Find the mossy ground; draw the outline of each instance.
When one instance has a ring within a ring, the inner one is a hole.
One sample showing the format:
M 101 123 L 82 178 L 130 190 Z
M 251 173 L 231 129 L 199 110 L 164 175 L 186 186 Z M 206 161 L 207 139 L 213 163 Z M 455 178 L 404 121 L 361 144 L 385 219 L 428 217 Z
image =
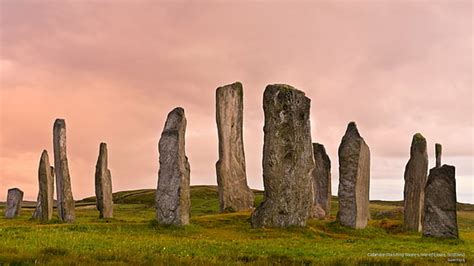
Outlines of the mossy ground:
M 154 220 L 154 210 L 152 206 L 154 190 L 146 190 L 115 193 L 115 202 L 114 219 L 100 220 L 91 199 L 79 202 L 76 213 L 77 221 L 71 224 L 59 223 L 56 219 L 46 224 L 42 224 L 30 219 L 33 208 L 24 208 L 20 217 L 10 220 L 0 217 L 0 265 L 5 264 L 19 265 L 26 264 L 83 265 L 105 264 L 202 265 L 237 265 L 241 264 L 262 265 L 308 265 L 313 264 L 336 265 L 410 265 L 445 264 L 454 257 L 447 253 L 464 253 L 465 257 L 460 257 L 470 266 L 474 261 L 474 211 L 458 211 L 458 219 L 461 240 L 444 240 L 428 238 L 422 238 L 420 234 L 403 230 L 400 217 L 389 219 L 370 220 L 368 228 L 361 230 L 355 230 L 338 225 L 334 220 L 337 209 L 337 202 L 333 200 L 332 213 L 330 220 L 310 220 L 306 228 L 269 229 L 251 229 L 249 222 L 250 212 L 219 214 L 217 193 L 215 187 L 200 186 L 192 188 L 192 213 L 191 224 L 180 228 L 171 226 L 160 226 Z M 442 257 L 401 257 L 397 256 L 373 257 L 368 254 L 397 253 L 447 255 Z M 376 212 L 397 208 L 397 204 L 380 202 L 371 203 L 372 218 Z M 256 202 L 261 201 L 262 193 L 257 193 Z M 3 206 L 0 210 L 3 214 Z

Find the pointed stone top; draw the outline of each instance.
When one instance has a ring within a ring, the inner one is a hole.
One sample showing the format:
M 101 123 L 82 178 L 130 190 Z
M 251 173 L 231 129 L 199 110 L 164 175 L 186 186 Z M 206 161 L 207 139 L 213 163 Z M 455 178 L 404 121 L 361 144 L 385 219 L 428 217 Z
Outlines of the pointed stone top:
M 326 154 L 326 151 L 324 145 L 319 143 L 313 143 L 313 149 L 314 151 L 318 151 L 322 153 L 322 154 Z
M 168 114 L 164 129 L 164 131 L 173 130 L 178 130 L 179 128 L 182 124 L 185 119 L 185 116 L 184 109 L 180 107 L 178 107 L 174 109 Z
M 100 148 L 101 150 L 104 149 L 106 150 L 107 148 L 107 144 L 105 142 L 101 142 L 100 144 Z
M 43 158 L 48 158 L 48 154 L 47 150 L 43 150 L 41 156 L 41 160 L 45 159 Z
M 8 192 L 13 191 L 17 191 L 23 194 L 23 191 L 18 188 L 12 188 L 8 189 Z
M 420 133 L 416 133 L 415 135 L 414 133 L 413 139 L 415 142 L 415 138 L 417 140 L 426 140 L 424 136 Z
M 65 125 L 65 120 L 60 118 L 59 118 L 55 120 L 54 124 L 55 126 L 58 125 Z
M 348 124 L 345 134 L 345 136 L 352 136 L 361 137 L 357 128 L 356 122 L 352 121 Z

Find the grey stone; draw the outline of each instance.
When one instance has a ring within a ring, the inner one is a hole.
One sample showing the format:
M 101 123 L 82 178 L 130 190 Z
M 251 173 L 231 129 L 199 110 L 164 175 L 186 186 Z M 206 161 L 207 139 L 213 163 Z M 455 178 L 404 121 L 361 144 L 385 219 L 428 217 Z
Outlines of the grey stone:
M 325 147 L 321 144 L 317 143 L 313 143 L 313 151 L 315 163 L 315 167 L 313 171 L 312 180 L 314 195 L 313 210 L 310 217 L 322 219 L 329 216 L 330 212 L 331 202 L 331 162 L 329 157 L 326 152 Z
M 312 172 L 314 168 L 314 162 L 311 138 L 310 117 L 310 99 L 306 97 L 304 93 L 288 85 L 279 84 L 275 85 L 268 85 L 265 90 L 263 98 L 263 105 L 265 117 L 263 157 L 263 178 L 265 190 L 263 201 L 252 214 L 251 221 L 253 227 L 274 227 L 305 226 L 311 211 L 313 203 Z
M 254 198 L 252 190 L 248 187 L 246 177 L 246 170 L 243 140 L 243 91 L 241 82 L 237 82 L 232 84 L 220 87 L 216 91 L 216 118 L 219 140 L 219 159 L 216 165 L 217 178 L 220 206 L 220 211 L 238 211 L 253 209 Z
M 339 210 L 337 214 L 337 219 L 342 225 L 360 229 L 366 227 L 369 216 L 369 197 L 370 175 L 370 152 L 369 148 L 359 133 L 355 122 L 350 122 L 338 150 L 339 160 L 339 186 L 338 190 L 339 204 Z
M 66 127 L 64 119 L 56 119 L 53 130 L 54 161 L 56 180 L 56 184 L 58 208 L 58 215 L 60 220 L 66 222 L 73 222 L 75 219 L 75 205 L 71 188 L 71 183 L 68 164 L 66 145 Z
M 112 188 L 111 173 L 108 167 L 108 160 L 107 143 L 101 143 L 100 146 L 99 154 L 96 166 L 95 179 L 96 206 L 99 212 L 99 218 L 113 218 L 113 199 Z
M 189 224 L 190 208 L 190 166 L 185 153 L 185 140 L 186 120 L 184 110 L 178 107 L 171 111 L 168 115 L 159 143 L 159 170 L 158 185 L 156 195 L 156 217 L 159 223 L 163 224 L 182 225 Z
M 413 136 L 410 151 L 410 158 L 405 168 L 404 178 L 405 182 L 404 189 L 404 227 L 410 230 L 421 231 L 424 195 L 424 187 L 426 182 L 428 167 L 427 143 L 425 138 L 419 133 L 418 133 Z
M 53 198 L 54 194 L 54 167 L 50 166 L 49 158 L 48 154 L 45 149 L 42 153 L 39 164 L 38 173 L 39 190 L 37 198 L 37 203 L 36 208 L 33 214 L 33 218 L 37 219 L 43 222 L 48 221 L 52 219 L 53 211 L 53 206 L 54 202 Z
M 455 170 L 455 166 L 444 165 L 443 166 L 430 169 L 430 171 L 427 182 L 425 187 L 424 210 L 423 229 L 422 227 L 423 236 L 447 238 L 458 238 L 458 232 L 456 206 L 456 193 Z
M 6 207 L 5 212 L 5 217 L 8 218 L 13 218 L 17 217 L 20 213 L 23 199 L 23 191 L 17 188 L 13 188 L 8 190 Z
M 441 165 L 442 149 L 442 145 L 438 143 L 436 143 L 435 146 L 435 153 L 436 163 L 436 167 L 440 167 Z

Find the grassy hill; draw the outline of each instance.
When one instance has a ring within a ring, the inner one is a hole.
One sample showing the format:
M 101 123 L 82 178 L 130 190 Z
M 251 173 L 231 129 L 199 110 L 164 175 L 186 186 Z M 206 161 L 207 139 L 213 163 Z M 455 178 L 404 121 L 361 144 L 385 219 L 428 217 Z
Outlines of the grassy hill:
M 418 233 L 404 231 L 402 225 L 401 202 L 372 201 L 370 205 L 372 219 L 366 229 L 356 230 L 340 226 L 335 220 L 337 209 L 337 198 L 333 197 L 331 217 L 327 220 L 310 220 L 307 227 L 253 229 L 249 223 L 250 212 L 228 213 L 222 214 L 218 213 L 218 197 L 216 186 L 194 186 L 191 190 L 191 224 L 183 227 L 161 226 L 156 223 L 153 205 L 155 190 L 149 189 L 114 192 L 114 219 L 102 220 L 98 218 L 93 196 L 76 202 L 76 222 L 69 224 L 60 223 L 56 218 L 45 225 L 30 219 L 33 210 L 32 206 L 23 208 L 21 216 L 12 220 L 5 219 L 2 214 L 0 220 L 0 264 L 25 265 L 31 264 L 80 265 L 108 264 L 199 265 L 238 265 L 242 264 L 259 265 L 309 265 L 313 264 L 340 265 L 356 264 L 363 265 L 381 265 L 444 264 L 453 259 L 462 259 L 469 265 L 473 264 L 474 238 L 474 212 L 469 204 L 458 204 L 458 220 L 461 240 L 446 240 L 423 238 Z M 263 199 L 262 191 L 255 191 L 256 205 Z M 2 213 L 4 206 L 0 206 Z

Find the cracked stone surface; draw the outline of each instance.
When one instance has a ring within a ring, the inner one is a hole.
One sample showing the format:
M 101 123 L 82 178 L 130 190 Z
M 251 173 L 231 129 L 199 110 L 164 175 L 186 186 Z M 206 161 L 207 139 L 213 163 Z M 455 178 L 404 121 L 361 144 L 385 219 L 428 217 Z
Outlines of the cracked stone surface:
M 66 145 L 66 125 L 64 119 L 56 119 L 53 129 L 54 164 L 56 180 L 56 184 L 58 212 L 59 220 L 66 222 L 73 222 L 75 219 L 75 205 L 71 187 L 71 183 L 68 165 Z
M 369 194 L 370 172 L 370 153 L 369 148 L 362 137 L 360 135 L 355 122 L 350 122 L 340 144 L 338 152 L 339 158 L 339 185 L 338 189 L 339 205 L 339 210 L 337 214 L 337 219 L 342 225 L 354 228 L 361 229 L 366 227 L 369 217 Z
M 178 107 L 171 111 L 168 115 L 159 143 L 159 173 L 155 204 L 156 204 L 156 218 L 158 222 L 163 224 L 182 225 L 189 224 L 190 210 L 190 166 L 185 153 L 185 141 L 186 121 L 184 109 Z
M 424 196 L 424 189 L 426 181 L 428 168 L 428 164 L 427 143 L 425 138 L 419 133 L 418 133 L 413 136 L 410 151 L 410 158 L 405 168 L 404 178 L 405 182 L 404 189 L 404 227 L 410 230 L 421 231 Z
M 263 163 L 264 197 L 263 201 L 253 213 L 251 219 L 252 227 L 274 227 L 305 226 L 313 204 L 312 174 L 314 167 L 314 162 L 311 138 L 310 117 L 310 99 L 302 92 L 288 85 L 277 84 L 267 86 L 264 93 L 263 104 L 265 117 L 264 134 Z
M 254 196 L 252 191 L 247 184 L 245 158 L 243 140 L 243 89 L 240 81 L 232 84 L 220 87 L 216 91 L 216 119 L 218 131 L 219 143 L 219 159 L 216 165 L 217 178 L 220 207 L 221 212 L 226 211 L 241 211 L 253 208 Z

